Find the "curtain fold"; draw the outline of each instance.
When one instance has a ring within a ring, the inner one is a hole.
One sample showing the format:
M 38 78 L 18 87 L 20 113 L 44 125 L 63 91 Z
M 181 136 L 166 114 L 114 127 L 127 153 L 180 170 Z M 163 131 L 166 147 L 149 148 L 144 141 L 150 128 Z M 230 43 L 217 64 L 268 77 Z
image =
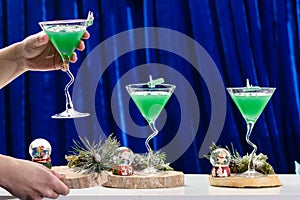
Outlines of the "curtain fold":
M 92 36 L 86 42 L 86 51 L 77 53 L 78 61 L 71 65 L 71 71 L 76 75 L 82 63 L 98 44 L 125 31 L 146 27 L 159 27 L 176 31 L 191 38 L 206 50 L 216 65 L 222 78 L 225 87 L 234 87 L 245 86 L 247 77 L 253 85 L 276 87 L 275 93 L 254 127 L 251 139 L 258 147 L 258 151 L 268 155 L 270 163 L 277 173 L 294 173 L 294 160 L 300 161 L 299 147 L 300 131 L 300 106 L 299 85 L 300 57 L 299 53 L 300 1 L 288 0 L 277 1 L 267 0 L 262 1 L 256 0 L 243 1 L 237 0 L 123 0 L 110 1 L 102 0 L 32 1 L 2 0 L 0 4 L 0 48 L 22 40 L 27 36 L 42 31 L 37 22 L 48 20 L 61 19 L 86 18 L 88 11 L 93 11 L 95 18 L 94 24 L 88 30 Z M 151 143 L 154 149 L 158 150 L 175 138 L 182 119 L 199 124 L 198 130 L 188 130 L 186 137 L 182 137 L 182 142 L 195 131 L 195 138 L 188 148 L 171 166 L 186 173 L 209 173 L 211 169 L 209 161 L 199 157 L 198 153 L 206 134 L 212 115 L 210 95 L 206 83 L 197 70 L 203 67 L 200 57 L 182 41 L 165 41 L 172 45 L 186 50 L 189 55 L 197 57 L 198 65 L 195 69 L 189 62 L 178 55 L 161 49 L 140 49 L 124 54 L 112 62 L 100 78 L 95 96 L 98 121 L 106 135 L 114 133 L 122 145 L 128 146 L 136 152 L 145 152 L 144 138 L 137 138 L 126 133 L 125 108 L 129 107 L 134 122 L 141 126 L 147 125 L 131 100 L 128 105 L 122 101 L 128 95 L 123 86 L 118 84 L 126 73 L 134 73 L 132 83 L 144 81 L 134 69 L 139 66 L 152 63 L 158 63 L 169 67 L 183 76 L 193 88 L 199 104 L 200 116 L 199 123 L 189 116 L 181 116 L 180 109 L 191 109 L 194 105 L 180 105 L 180 98 L 173 95 L 166 107 L 167 120 L 164 125 L 162 119 L 158 119 L 158 125 L 163 126 L 159 134 Z M 0 153 L 20 158 L 29 159 L 28 148 L 30 142 L 39 137 L 47 139 L 53 146 L 52 158 L 54 166 L 66 164 L 64 157 L 71 149 L 73 139 L 78 139 L 78 134 L 73 120 L 55 120 L 50 118 L 52 114 L 62 111 L 65 107 L 64 86 L 69 80 L 67 75 L 63 71 L 27 72 L 0 90 Z M 252 150 L 245 140 L 246 123 L 227 93 L 227 102 L 223 102 L 227 109 L 224 127 L 219 140 L 214 142 L 223 146 L 232 144 L 242 155 Z M 115 122 L 111 107 L 112 92 L 116 86 L 118 104 L 114 105 L 119 111 L 120 126 Z M 78 103 L 81 109 L 85 108 L 85 95 L 89 93 L 89 88 L 80 88 L 82 96 Z M 145 72 L 157 77 L 163 73 L 152 65 Z M 119 54 L 121 43 L 114 46 L 109 46 L 104 54 L 113 50 L 115 56 Z M 89 135 L 96 141 L 100 136 L 94 132 L 94 124 L 90 124 Z M 105 68 L 99 64 L 99 66 L 89 66 L 87 75 L 93 77 L 95 67 Z M 138 41 L 133 33 L 127 42 L 134 47 Z M 151 43 L 151 33 L 145 32 L 145 43 Z M 100 63 L 105 63 L 105 57 L 99 57 Z M 168 78 L 178 85 L 183 84 Z M 151 132 L 140 133 L 145 136 Z M 188 94 L 181 91 L 180 95 Z

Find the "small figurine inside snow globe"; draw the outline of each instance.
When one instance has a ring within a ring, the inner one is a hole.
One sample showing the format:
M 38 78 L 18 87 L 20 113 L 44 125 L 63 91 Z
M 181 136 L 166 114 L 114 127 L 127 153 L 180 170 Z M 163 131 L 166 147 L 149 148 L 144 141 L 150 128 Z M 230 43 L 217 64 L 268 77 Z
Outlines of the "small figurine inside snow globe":
M 226 149 L 222 148 L 218 148 L 213 151 L 210 156 L 210 161 L 213 167 L 211 173 L 213 177 L 226 177 L 230 176 L 230 171 L 229 164 L 231 160 L 231 156 L 229 152 Z
M 51 160 L 50 156 L 52 151 L 52 148 L 50 144 L 47 140 L 40 138 L 38 138 L 31 142 L 30 146 L 29 147 L 29 153 L 32 158 L 32 161 L 35 162 L 42 164 L 50 169 L 52 168 Z
M 112 170 L 112 172 L 115 176 L 116 175 L 128 176 L 133 174 L 133 170 L 132 163 L 134 156 L 134 154 L 131 149 L 130 149 L 126 147 L 119 147 L 116 151 L 113 157 L 113 160 L 114 166 Z

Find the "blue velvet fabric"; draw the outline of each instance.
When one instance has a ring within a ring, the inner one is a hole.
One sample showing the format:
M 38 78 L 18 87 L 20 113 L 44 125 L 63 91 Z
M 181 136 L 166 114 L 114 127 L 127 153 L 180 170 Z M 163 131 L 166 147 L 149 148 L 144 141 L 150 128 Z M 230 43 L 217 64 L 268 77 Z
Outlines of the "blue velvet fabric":
M 216 65 L 221 76 L 225 87 L 245 85 L 245 81 L 248 77 L 253 85 L 276 87 L 274 95 L 255 125 L 251 139 L 258 147 L 258 151 L 267 154 L 270 162 L 277 173 L 294 173 L 294 161 L 300 161 L 300 105 L 299 88 L 300 58 L 299 54 L 300 0 L 248 0 L 244 1 L 236 0 L 105 0 L 68 0 L 62 1 L 58 0 L 48 1 L 44 0 L 32 1 L 2 0 L 0 4 L 0 42 L 1 48 L 22 40 L 27 36 L 42 31 L 37 22 L 47 20 L 81 18 L 85 18 L 89 11 L 94 11 L 95 23 L 88 29 L 92 37 L 86 43 L 86 51 L 77 53 L 79 62 L 71 65 L 71 71 L 76 75 L 82 62 L 98 44 L 121 32 L 141 27 L 160 27 L 177 31 L 191 38 L 206 50 Z M 52 145 L 53 151 L 52 155 L 53 165 L 67 164 L 63 157 L 71 148 L 73 139 L 79 139 L 73 120 L 60 120 L 50 119 L 51 115 L 64 109 L 65 103 L 63 89 L 69 79 L 66 74 L 60 71 L 49 72 L 27 72 L 0 90 L 0 153 L 29 160 L 28 147 L 31 141 L 39 137 L 47 139 Z M 157 49 L 140 49 L 121 56 L 112 63 L 100 79 L 95 98 L 98 102 L 95 106 L 100 124 L 106 135 L 114 133 L 123 145 L 131 148 L 136 152 L 145 152 L 144 139 L 130 136 L 115 123 L 111 108 L 111 93 L 118 80 L 129 70 L 143 64 L 158 63 L 169 66 L 182 74 L 192 87 L 197 96 L 200 112 L 199 129 L 195 131 L 195 138 L 189 147 L 171 166 L 186 173 L 209 173 L 211 168 L 209 161 L 198 155 L 211 119 L 210 97 L 205 82 L 198 72 L 188 61 L 173 53 Z M 227 93 L 227 109 L 224 127 L 219 139 L 215 142 L 220 145 L 233 145 L 242 156 L 253 149 L 245 142 L 246 123 Z M 168 117 L 164 126 L 151 144 L 156 151 L 168 143 L 175 137 L 181 118 L 193 121 L 189 116 L 181 116 L 179 106 L 184 108 L 185 105 L 179 105 L 179 101 L 174 95 L 165 107 Z M 147 125 L 132 101 L 130 101 L 131 118 L 140 126 Z M 122 97 L 127 93 L 121 93 L 118 105 L 120 112 L 128 105 L 122 104 Z M 152 74 L 159 77 L 159 72 L 154 69 Z M 179 85 L 181 84 L 175 80 L 170 81 Z M 175 41 L 169 45 L 179 44 Z M 187 138 L 182 137 L 182 142 Z M 94 135 L 98 133 L 88 133 Z

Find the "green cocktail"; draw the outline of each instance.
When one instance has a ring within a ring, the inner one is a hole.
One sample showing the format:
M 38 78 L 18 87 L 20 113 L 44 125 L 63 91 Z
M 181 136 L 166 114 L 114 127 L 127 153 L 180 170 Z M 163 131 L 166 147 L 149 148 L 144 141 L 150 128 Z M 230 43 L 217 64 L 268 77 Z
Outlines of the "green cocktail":
M 70 59 L 77 46 L 78 46 L 81 39 L 85 31 L 86 27 L 84 26 L 79 26 L 59 25 L 52 25 L 54 26 L 49 26 L 45 31 L 49 37 L 50 40 L 55 47 L 61 55 L 63 59 Z
M 147 168 L 141 173 L 146 174 L 153 174 L 158 172 L 154 167 L 153 162 L 153 151 L 149 145 L 149 141 L 155 137 L 159 133 L 155 126 L 155 121 L 170 98 L 175 89 L 175 85 L 163 84 L 164 80 L 162 79 L 152 80 L 152 78 L 150 75 L 150 82 L 142 84 L 134 84 L 126 85 L 126 89 L 135 103 L 141 113 L 148 123 L 153 132 L 150 136 L 148 136 L 145 142 L 146 147 L 148 151 L 148 161 Z
M 71 97 L 68 90 L 74 81 L 74 77 L 69 68 L 69 63 L 74 51 L 78 46 L 82 37 L 88 26 L 92 25 L 93 21 L 93 13 L 89 12 L 87 19 L 62 20 L 50 21 L 40 22 L 39 24 L 44 31 L 49 37 L 50 41 L 59 53 L 62 59 L 64 68 L 67 68 L 66 72 L 70 78 L 70 82 L 66 85 L 64 90 L 66 98 L 66 110 L 61 113 L 56 114 L 51 117 L 53 118 L 73 118 L 84 117 L 89 116 L 89 113 L 83 113 L 79 112 L 74 109 Z
M 162 91 L 150 92 L 138 91 L 130 95 L 133 100 L 139 109 L 144 118 L 150 123 L 151 121 L 155 121 L 171 96 L 172 93 L 171 93 L 167 91 Z
M 254 125 L 272 96 L 275 90 L 275 88 L 264 87 L 250 86 L 248 79 L 246 87 L 232 88 L 227 88 L 228 92 L 244 118 L 247 124 L 247 130 L 246 139 L 247 143 L 251 145 L 254 148 L 249 157 L 248 170 L 242 176 L 251 177 L 260 176 L 261 174 L 259 172 L 255 171 L 255 167 L 253 161 L 253 156 L 257 150 L 257 146 L 249 140 Z
M 257 93 L 254 95 L 250 95 L 246 93 L 241 93 L 239 94 L 231 95 L 231 97 L 240 111 L 244 118 L 245 118 L 246 122 L 256 122 L 262 112 L 269 101 L 272 95 L 273 94 Z

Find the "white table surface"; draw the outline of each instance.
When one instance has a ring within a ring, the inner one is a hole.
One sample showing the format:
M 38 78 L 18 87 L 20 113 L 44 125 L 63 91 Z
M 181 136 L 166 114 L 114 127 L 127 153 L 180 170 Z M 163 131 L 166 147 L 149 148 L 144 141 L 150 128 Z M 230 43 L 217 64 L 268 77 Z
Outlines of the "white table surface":
M 300 176 L 292 174 L 288 175 L 278 175 L 281 182 L 284 185 L 280 187 L 264 188 L 235 188 L 213 187 L 209 185 L 208 179 L 208 175 L 192 174 L 185 174 L 185 186 L 174 188 L 152 189 L 116 189 L 114 188 L 96 187 L 84 189 L 72 189 L 68 195 L 64 197 L 62 195 L 59 199 L 81 200 L 85 199 L 110 200 L 140 200 L 161 199 L 165 200 L 184 199 L 188 200 L 215 199 L 229 200 L 240 199 L 246 200 L 249 199 L 262 199 L 267 200 L 284 199 L 284 200 L 295 199 L 300 200 Z M 15 199 L 8 192 L 1 188 L 0 189 L 0 200 L 9 199 Z

